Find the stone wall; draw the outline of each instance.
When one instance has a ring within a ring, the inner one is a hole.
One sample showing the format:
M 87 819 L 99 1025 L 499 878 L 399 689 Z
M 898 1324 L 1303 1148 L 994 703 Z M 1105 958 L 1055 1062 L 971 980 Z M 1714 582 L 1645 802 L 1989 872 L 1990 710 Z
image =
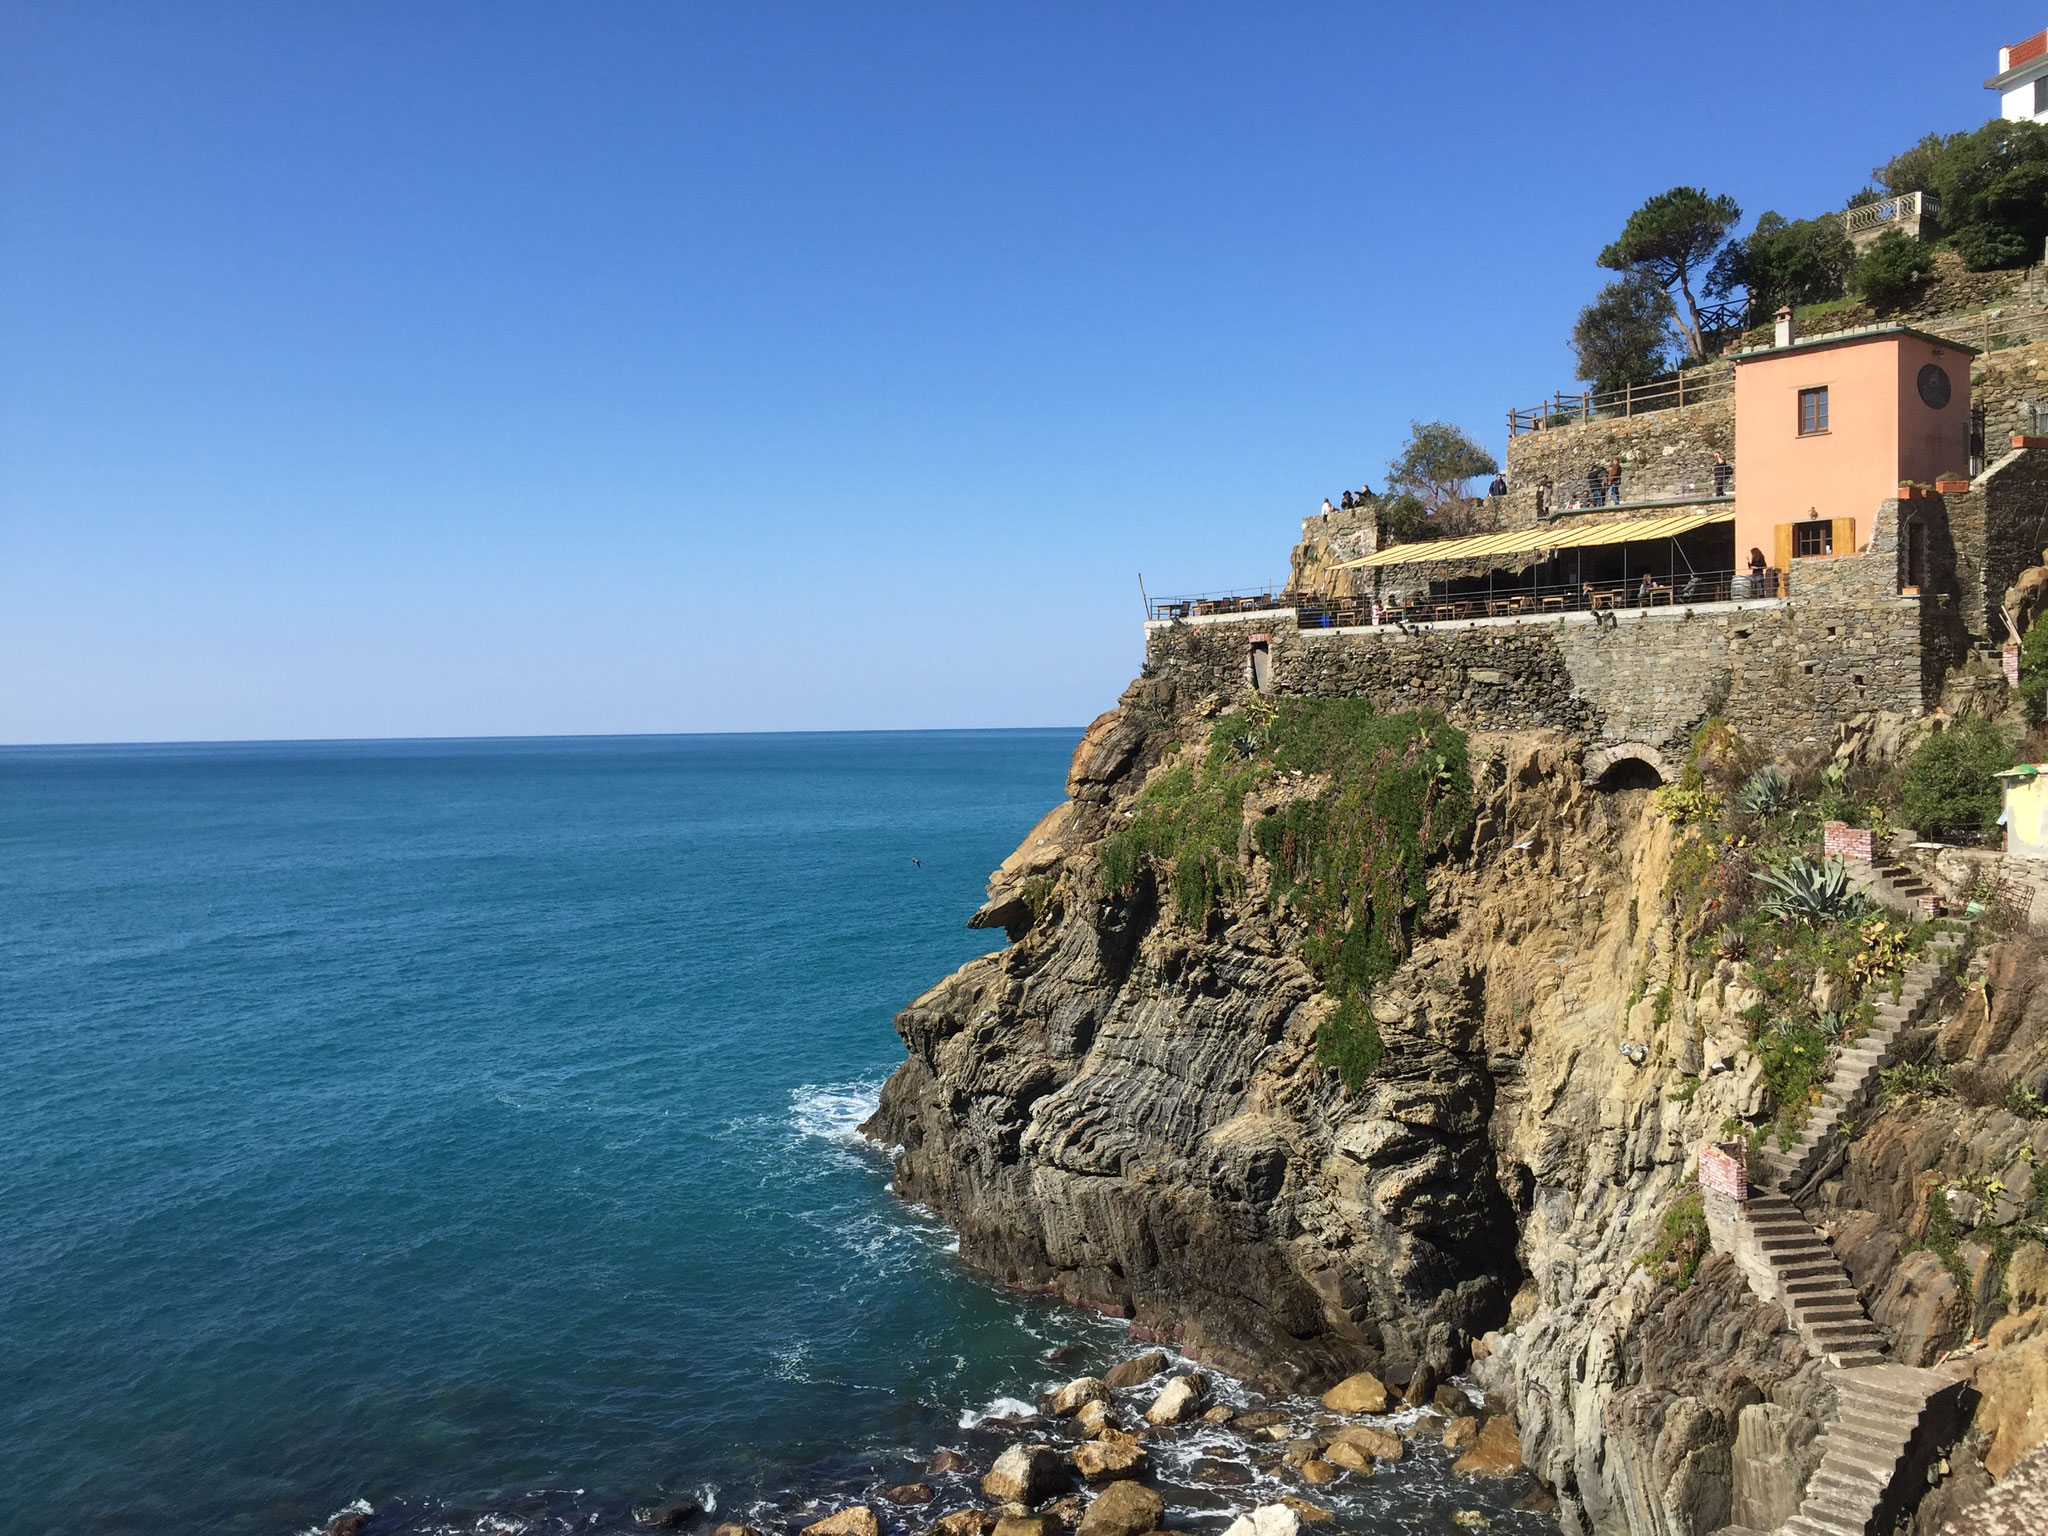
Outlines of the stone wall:
M 1971 495 L 1982 499 L 1984 547 L 1981 586 L 1986 623 L 1983 632 L 1993 645 L 2002 645 L 2007 637 L 1998 610 L 2004 592 L 2024 570 L 2042 563 L 2044 544 L 2048 544 L 2048 450 L 2014 450 L 1995 460 L 1973 484 Z
M 1496 730 L 1554 726 L 1663 768 L 1681 755 L 1700 720 L 1718 712 L 1745 734 L 1783 746 L 1828 743 L 1836 724 L 1871 709 L 1919 715 L 1955 655 L 1952 609 L 1937 596 L 1907 597 L 1898 593 L 1897 502 L 1882 507 L 1865 553 L 1797 562 L 1789 597 L 1749 603 L 1469 621 L 1412 630 L 1300 628 L 1293 611 L 1148 626 L 1147 673 L 1172 678 L 1187 697 L 1207 692 L 1232 699 L 1251 687 L 1251 646 L 1265 644 L 1270 662 L 1269 692 L 1277 696 L 1370 698 L 1381 709 L 1435 708 L 1468 728 Z M 1596 768 L 1616 760 L 1612 752 L 1590 759 Z
M 1507 444 L 1507 522 L 1510 527 L 1533 526 L 1536 520 L 1536 486 L 1546 478 L 1553 484 L 1548 501 L 1553 510 L 1586 493 L 1588 469 L 1597 463 L 1604 471 L 1615 457 L 1622 459 L 1624 500 L 1661 499 L 1683 495 L 1688 484 L 1697 492 L 1711 492 L 1716 451 L 1735 463 L 1734 401 L 1727 367 L 1711 370 L 1715 396 L 1697 404 L 1546 429 L 1515 435 Z

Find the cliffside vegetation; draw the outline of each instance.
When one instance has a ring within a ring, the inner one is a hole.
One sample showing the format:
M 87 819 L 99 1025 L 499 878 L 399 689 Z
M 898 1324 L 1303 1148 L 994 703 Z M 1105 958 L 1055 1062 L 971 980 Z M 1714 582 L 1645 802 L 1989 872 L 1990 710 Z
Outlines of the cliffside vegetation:
M 1364 1000 L 1373 984 L 1395 970 L 1407 948 L 1405 924 L 1427 899 L 1425 864 L 1455 844 L 1471 827 L 1472 797 L 1465 736 L 1433 714 L 1378 715 L 1365 700 L 1259 700 L 1216 719 L 1200 752 L 1185 750 L 1165 764 L 1135 802 L 1129 822 L 1104 840 L 1097 855 L 1105 889 L 1128 894 L 1148 869 L 1156 874 L 1181 920 L 1201 927 L 1217 907 L 1245 899 L 1254 854 L 1268 861 L 1267 901 L 1290 910 L 1303 926 L 1300 956 L 1336 1002 L 1319 1040 L 1319 1056 L 1356 1090 L 1382 1059 L 1383 1045 Z M 1271 803 L 1246 827 L 1245 802 L 1256 794 Z

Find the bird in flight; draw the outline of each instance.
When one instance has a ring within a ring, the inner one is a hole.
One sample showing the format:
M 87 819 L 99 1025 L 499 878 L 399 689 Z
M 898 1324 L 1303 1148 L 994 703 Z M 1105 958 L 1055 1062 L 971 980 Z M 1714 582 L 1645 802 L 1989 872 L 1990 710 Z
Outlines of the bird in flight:
M 911 860 L 913 864 L 920 868 L 922 867 L 922 860 L 912 855 Z

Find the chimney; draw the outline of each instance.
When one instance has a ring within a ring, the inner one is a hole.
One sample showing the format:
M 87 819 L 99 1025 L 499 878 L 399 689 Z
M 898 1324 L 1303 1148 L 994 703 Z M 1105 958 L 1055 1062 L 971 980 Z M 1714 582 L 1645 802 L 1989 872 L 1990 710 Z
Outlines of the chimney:
M 1779 347 L 1787 347 L 1793 344 L 1795 336 L 1793 309 L 1788 305 L 1779 307 L 1775 314 L 1775 331 L 1774 344 Z

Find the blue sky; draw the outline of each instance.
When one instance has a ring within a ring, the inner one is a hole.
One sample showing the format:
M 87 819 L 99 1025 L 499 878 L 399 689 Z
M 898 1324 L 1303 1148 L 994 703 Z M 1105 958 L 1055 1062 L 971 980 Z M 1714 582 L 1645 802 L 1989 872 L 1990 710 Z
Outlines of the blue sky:
M 0 5 L 0 741 L 66 741 L 1080 724 L 1113 703 L 1141 655 L 1138 572 L 1154 594 L 1255 584 L 1281 575 L 1302 515 L 1382 469 L 1413 417 L 1458 420 L 1498 451 L 1506 408 L 1570 385 L 1569 323 L 1602 278 L 1591 258 L 1643 196 L 1686 181 L 1797 217 L 1840 205 L 1891 152 L 1991 116 L 1994 51 L 2048 21 L 2030 4 L 1410 6 L 1131 4 L 62 4 Z

